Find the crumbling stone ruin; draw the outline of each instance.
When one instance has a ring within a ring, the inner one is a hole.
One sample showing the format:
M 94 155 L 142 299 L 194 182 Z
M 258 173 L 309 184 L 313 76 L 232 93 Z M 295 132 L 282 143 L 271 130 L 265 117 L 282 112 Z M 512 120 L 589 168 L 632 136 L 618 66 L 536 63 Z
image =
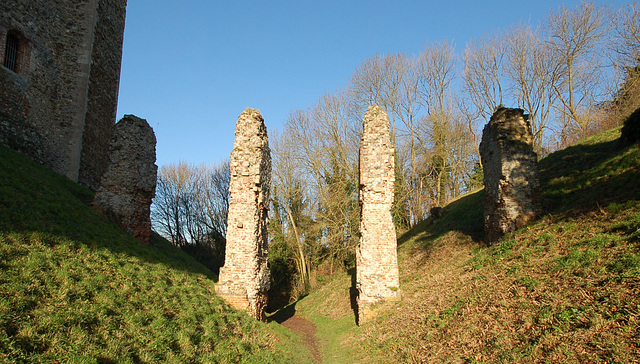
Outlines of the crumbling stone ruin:
M 0 142 L 61 174 L 94 190 L 98 188 L 101 176 L 106 170 L 108 162 L 107 152 L 115 124 L 126 8 L 126 0 L 15 0 L 0 2 Z
M 150 207 L 155 194 L 157 176 L 156 155 L 156 139 L 153 130 L 145 120 L 132 115 L 126 115 L 115 126 L 115 131 L 110 143 L 108 155 L 110 162 L 107 170 L 95 195 L 93 203 L 95 207 L 120 225 L 128 232 L 141 241 L 148 244 L 151 236 Z
M 400 300 L 396 231 L 391 212 L 394 196 L 395 173 L 394 166 L 394 148 L 390 136 L 389 119 L 385 111 L 380 106 L 370 106 L 363 117 L 363 131 L 360 149 L 360 189 L 359 194 L 361 209 L 360 242 L 356 252 L 356 287 L 358 291 L 357 305 L 358 309 L 358 324 L 364 323 L 372 314 L 372 307 L 377 303 Z
M 268 210 L 270 199 L 271 167 L 271 159 L 266 127 L 263 119 L 258 110 L 247 108 L 240 116 L 236 124 L 234 148 L 230 157 L 230 192 L 227 226 L 225 264 L 221 267 L 216 292 L 232 306 L 245 311 L 258 320 L 265 320 L 264 311 L 267 301 L 267 292 L 270 287 L 270 274 L 267 264 L 268 242 Z
M 640 108 L 635 110 L 632 114 L 625 119 L 623 128 L 621 129 L 621 133 L 620 142 L 622 146 L 627 146 L 635 143 L 640 141 Z
M 538 173 L 537 156 L 533 149 L 533 137 L 528 119 L 521 108 L 501 108 L 496 110 L 489 122 L 484 128 L 480 148 L 480 152 L 484 173 L 484 215 L 485 239 L 490 244 L 494 243 L 503 235 L 519 228 L 536 217 L 541 211 Z
M 430 209 L 429 216 L 434 220 L 436 220 L 442 217 L 444 213 L 444 208 L 440 207 L 433 207 L 431 208 Z

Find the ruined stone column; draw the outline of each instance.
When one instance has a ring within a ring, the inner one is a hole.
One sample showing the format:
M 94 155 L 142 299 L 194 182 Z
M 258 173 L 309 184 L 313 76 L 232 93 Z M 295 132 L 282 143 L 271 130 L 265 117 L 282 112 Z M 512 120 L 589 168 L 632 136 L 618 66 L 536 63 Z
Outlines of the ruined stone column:
M 109 164 L 94 198 L 93 205 L 105 215 L 121 225 L 128 232 L 141 241 L 148 244 L 151 236 L 150 207 L 155 194 L 157 176 L 156 155 L 156 139 L 153 130 L 145 120 L 132 115 L 125 115 L 115 126 L 108 153 Z
M 400 299 L 396 232 L 391 213 L 394 196 L 395 175 L 394 164 L 394 147 L 391 141 L 388 116 L 380 106 L 370 106 L 364 116 L 363 123 L 363 131 L 360 149 L 360 189 L 359 194 L 361 209 L 360 242 L 356 252 L 356 287 L 358 291 L 358 324 L 364 323 L 371 316 L 373 305 L 380 302 L 395 301 Z
M 234 148 L 231 154 L 230 167 L 229 206 L 227 224 L 225 264 L 221 267 L 216 292 L 231 305 L 236 308 L 247 312 L 258 320 L 264 320 L 264 311 L 267 301 L 267 292 L 270 286 L 270 274 L 267 266 L 268 236 L 267 227 L 271 177 L 271 160 L 266 128 L 262 117 L 258 110 L 247 108 L 240 116 L 236 124 Z
M 480 146 L 480 153 L 484 171 L 484 215 L 485 239 L 488 244 L 492 244 L 505 234 L 518 229 L 536 217 L 541 211 L 537 161 L 537 156 L 533 149 L 533 137 L 528 119 L 522 109 L 512 108 L 499 108 L 493 115 L 488 124 L 484 127 L 482 139 Z

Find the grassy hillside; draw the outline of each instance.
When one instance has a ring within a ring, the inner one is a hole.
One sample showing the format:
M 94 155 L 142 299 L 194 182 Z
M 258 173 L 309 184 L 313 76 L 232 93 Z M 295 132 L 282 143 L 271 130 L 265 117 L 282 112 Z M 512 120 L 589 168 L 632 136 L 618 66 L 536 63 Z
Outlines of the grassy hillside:
M 0 362 L 47 362 L 109 363 L 146 362 L 152 363 L 167 362 L 211 363 L 220 362 L 281 362 L 300 350 L 285 343 L 295 342 L 274 324 L 269 325 L 257 322 L 246 315 L 231 309 L 214 294 L 214 275 L 188 256 L 158 236 L 154 236 L 152 246 L 145 246 L 103 218 L 88 206 L 93 196 L 91 192 L 5 148 L 0 145 Z
M 380 309 L 377 319 L 357 328 L 349 294 L 352 289 L 353 272 L 332 278 L 330 282 L 296 304 L 295 310 L 316 324 L 325 359 L 331 363 L 372 362 L 448 362 L 473 363 L 552 362 L 572 363 L 589 362 L 625 363 L 640 362 L 640 145 L 619 149 L 615 140 L 620 135 L 617 128 L 549 156 L 540 162 L 542 191 L 546 214 L 536 222 L 508 236 L 490 248 L 482 243 L 482 191 L 471 193 L 449 204 L 443 217 L 436 221 L 426 220 L 399 238 L 399 262 L 403 297 L 401 303 Z
M 353 271 L 330 278 L 323 286 L 288 309 L 315 322 L 325 363 L 380 362 L 625 362 L 640 362 L 640 145 L 619 149 L 615 141 L 620 130 L 612 130 L 553 154 L 540 162 L 543 199 L 547 213 L 534 223 L 504 238 L 500 243 L 488 248 L 482 243 L 482 191 L 473 192 L 450 203 L 441 219 L 424 221 L 399 238 L 399 259 L 403 300 L 380 310 L 376 319 L 360 327 L 355 326 L 353 306 Z M 138 242 L 88 207 L 93 193 L 0 146 L 0 362 L 36 362 L 303 362 L 310 356 L 297 337 L 275 323 L 261 324 L 223 304 L 214 294 L 214 275 L 157 235 L 149 247 Z

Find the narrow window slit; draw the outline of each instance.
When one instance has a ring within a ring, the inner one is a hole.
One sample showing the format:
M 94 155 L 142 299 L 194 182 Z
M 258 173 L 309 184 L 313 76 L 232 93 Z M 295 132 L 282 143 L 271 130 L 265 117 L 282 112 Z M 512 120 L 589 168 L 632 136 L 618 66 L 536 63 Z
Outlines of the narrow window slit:
M 17 72 L 18 56 L 19 42 L 18 37 L 13 34 L 8 34 L 6 41 L 6 46 L 4 66 L 13 72 Z

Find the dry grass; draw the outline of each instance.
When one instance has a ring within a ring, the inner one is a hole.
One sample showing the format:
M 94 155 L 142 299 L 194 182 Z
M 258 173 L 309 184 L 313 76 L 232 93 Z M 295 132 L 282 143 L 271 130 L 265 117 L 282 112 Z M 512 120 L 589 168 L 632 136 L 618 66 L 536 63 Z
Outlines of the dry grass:
M 339 331 L 333 322 L 353 319 L 353 313 L 343 308 L 332 313 L 332 307 L 342 307 L 347 298 L 348 278 L 342 278 L 323 287 L 300 302 L 300 312 L 319 326 L 319 337 L 324 332 L 332 332 L 334 345 L 326 348 L 333 352 L 350 352 L 349 360 L 339 356 L 328 362 L 356 362 L 547 363 L 640 363 L 640 145 L 620 150 L 614 141 L 620 131 L 613 130 L 552 155 L 541 163 L 541 179 L 548 214 L 534 223 L 504 238 L 500 243 L 488 248 L 481 241 L 482 211 L 482 192 L 473 193 L 450 204 L 441 220 L 422 222 L 400 238 L 399 260 L 403 297 L 401 303 L 380 308 L 377 319 L 360 327 L 342 325 Z
M 638 247 L 625 239 L 625 233 L 605 233 L 616 223 L 632 217 L 605 212 L 590 214 L 564 222 L 542 221 L 492 249 L 482 248 L 460 233 L 451 232 L 439 239 L 430 250 L 426 261 L 422 249 L 412 246 L 403 253 L 402 275 L 404 295 L 402 304 L 391 314 L 373 324 L 367 335 L 367 341 L 382 348 L 398 360 L 407 362 L 638 362 L 640 287 L 637 274 L 625 270 L 630 276 L 620 275 L 611 264 Z

